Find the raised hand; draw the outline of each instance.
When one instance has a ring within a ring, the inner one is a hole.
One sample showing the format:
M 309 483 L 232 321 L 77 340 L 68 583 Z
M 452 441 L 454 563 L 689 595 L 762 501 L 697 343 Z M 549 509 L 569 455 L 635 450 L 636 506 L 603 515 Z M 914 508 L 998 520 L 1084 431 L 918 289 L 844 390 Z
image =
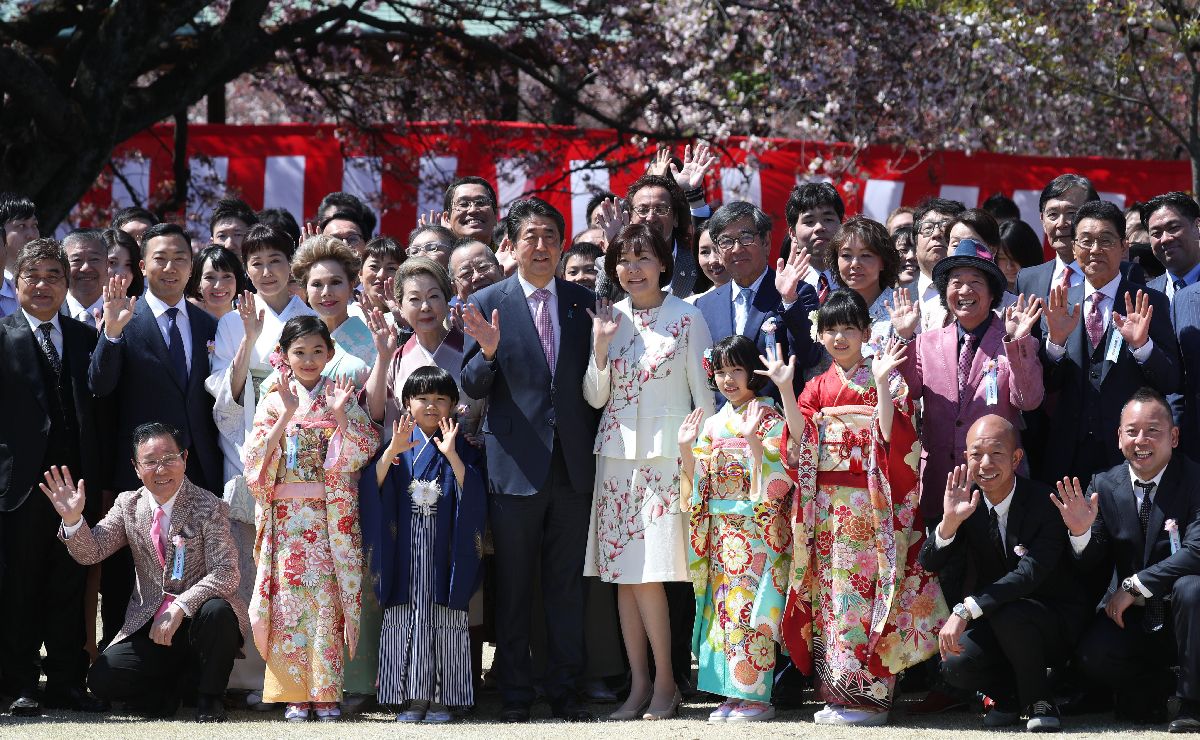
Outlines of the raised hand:
M 680 426 L 678 432 L 678 444 L 682 447 L 686 447 L 690 448 L 697 439 L 704 420 L 704 409 L 698 408 L 688 414 Z
M 390 362 L 399 346 L 397 335 L 391 326 L 387 322 L 383 312 L 376 307 L 365 313 L 366 322 L 371 332 L 378 357 L 377 362 Z
M 405 413 L 401 418 L 393 422 L 393 433 L 387 449 L 386 456 L 393 458 L 416 446 L 416 441 L 411 438 L 415 425 L 413 417 Z
M 811 258 L 807 248 L 802 248 L 792 251 L 787 260 L 781 258 L 777 260 L 776 269 L 775 286 L 781 297 L 783 303 L 792 304 L 797 300 L 800 285 L 809 271 Z
M 320 231 L 317 227 L 317 225 L 311 222 L 305 222 L 302 229 L 302 233 L 297 246 L 301 246 L 309 238 L 320 235 Z
M 117 275 L 111 277 L 103 292 L 104 307 L 103 312 L 104 329 L 106 335 L 115 339 L 121 335 L 123 329 L 134 316 L 137 298 L 127 296 L 130 277 Z
M 876 388 L 884 386 L 888 383 L 891 372 L 897 369 L 903 364 L 908 345 L 900 341 L 894 336 L 888 338 L 887 342 L 875 356 L 871 364 L 871 370 L 876 382 Z
M 1070 335 L 1079 324 L 1083 313 L 1078 306 L 1073 306 L 1067 300 L 1068 290 L 1066 286 L 1053 286 L 1049 294 L 1048 301 L 1044 311 L 1049 341 L 1058 346 L 1065 346 Z
M 287 366 L 280 369 L 280 378 L 276 389 L 279 395 L 287 416 L 290 418 L 297 411 L 299 404 L 299 399 L 297 394 L 293 391 L 291 386 L 292 376 L 291 370 Z
M 911 298 L 907 290 L 902 288 L 893 291 L 894 304 L 885 301 L 884 305 L 888 312 L 893 328 L 897 335 L 907 340 L 914 336 L 920 323 L 920 315 L 919 304 Z
M 588 314 L 593 320 L 592 331 L 596 361 L 602 367 L 607 361 L 608 349 L 619 328 L 621 320 L 621 314 L 614 310 L 612 302 L 602 298 L 597 298 L 595 311 L 587 309 Z
M 980 500 L 980 493 L 978 489 L 973 490 L 968 472 L 968 465 L 957 465 L 947 476 L 943 507 L 943 518 L 938 531 L 945 540 L 953 536 L 959 526 L 971 516 L 977 508 Z
M 1008 340 L 1015 341 L 1022 339 L 1030 334 L 1041 318 L 1043 311 L 1043 303 L 1040 297 L 1032 296 L 1026 302 L 1026 296 L 1022 294 L 1017 297 L 1017 302 L 1007 307 L 1004 312 L 1006 333 Z
M 461 311 L 461 315 L 464 332 L 479 344 L 485 358 L 490 360 L 495 356 L 500 340 L 500 319 L 498 310 L 493 309 L 490 323 L 483 315 L 475 304 L 467 303 Z
M 1090 497 L 1083 492 L 1079 478 L 1070 479 L 1065 477 L 1060 481 L 1056 483 L 1058 494 L 1050 493 L 1050 499 L 1059 510 L 1065 524 L 1070 534 L 1074 536 L 1080 536 L 1089 530 L 1097 517 L 1098 507 L 1098 493 L 1092 493 Z
M 1114 310 L 1111 314 L 1115 326 L 1131 349 L 1140 349 L 1149 339 L 1151 320 L 1153 313 L 1153 307 L 1150 303 L 1149 294 L 1139 290 L 1134 298 L 1127 291 L 1125 295 L 1126 315 L 1122 316 Z
M 72 526 L 78 523 L 83 513 L 86 499 L 84 479 L 80 479 L 77 486 L 73 481 L 68 466 L 53 466 L 44 473 L 45 483 L 38 483 L 41 490 L 49 499 L 66 526 Z
M 448 458 L 456 454 L 455 444 L 460 427 L 455 419 L 451 417 L 439 420 L 440 437 L 435 437 L 435 445 L 442 454 Z
M 604 231 L 607 246 L 611 245 L 624 227 L 630 224 L 630 217 L 622 202 L 616 198 L 607 198 L 600 203 L 597 219 L 597 226 Z
M 433 225 L 441 225 L 446 226 L 449 222 L 449 214 L 444 211 L 439 211 L 435 209 L 431 209 L 428 214 L 420 213 L 418 219 L 418 227 Z
M 795 372 L 795 355 L 790 355 L 786 363 L 782 359 L 783 355 L 781 345 L 777 341 L 774 354 L 776 359 L 770 360 L 760 354 L 760 358 L 766 369 L 753 371 L 757 374 L 766 376 L 779 388 L 791 388 Z
M 682 191 L 686 192 L 702 187 L 707 173 L 717 161 L 716 156 L 711 156 L 709 144 L 700 141 L 694 148 L 690 145 L 686 146 L 682 169 L 677 169 L 673 163 L 668 162 L 671 175 Z
M 646 174 L 657 176 L 668 176 L 669 172 L 671 153 L 669 147 L 662 147 L 657 150 L 647 167 Z
M 495 254 L 505 276 L 511 275 L 517 268 L 517 264 L 515 256 L 515 248 L 506 236 L 498 246 L 497 250 Z
M 768 407 L 756 400 L 752 400 L 748 405 L 738 426 L 738 434 L 753 446 L 761 445 L 761 440 L 756 432 L 767 417 Z
M 254 293 L 248 290 L 243 293 L 238 305 L 237 310 L 242 321 L 244 332 L 248 343 L 252 345 L 260 335 L 264 324 L 265 315 L 264 310 L 256 310 L 256 298 Z
M 340 377 L 335 382 L 333 391 L 330 395 L 330 408 L 333 413 L 338 414 L 344 414 L 348 403 L 356 394 L 355 386 L 352 380 L 347 377 Z

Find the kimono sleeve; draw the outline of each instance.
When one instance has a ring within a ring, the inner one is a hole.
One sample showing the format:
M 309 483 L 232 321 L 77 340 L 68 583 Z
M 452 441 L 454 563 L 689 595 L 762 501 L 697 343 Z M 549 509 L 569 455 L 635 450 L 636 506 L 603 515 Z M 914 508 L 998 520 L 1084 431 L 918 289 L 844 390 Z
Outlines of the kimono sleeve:
M 260 504 L 270 504 L 282 452 L 282 447 L 278 443 L 271 449 L 266 449 L 271 432 L 281 415 L 282 405 L 277 392 L 271 391 L 258 406 L 250 433 L 243 449 L 244 474 L 248 488 Z
M 448 607 L 462 611 L 467 610 L 469 602 L 480 584 L 482 576 L 483 536 L 487 518 L 487 498 L 482 474 L 479 467 L 479 455 L 461 438 L 458 442 L 458 451 L 464 463 L 465 472 L 463 485 L 459 489 L 452 475 L 450 479 L 456 488 L 455 520 L 453 524 L 452 559 L 451 566 Z
M 399 515 L 400 491 L 406 491 L 412 479 L 406 465 L 391 465 L 382 485 L 378 484 L 374 469 L 379 456 L 386 453 L 385 449 L 379 451 L 371 460 L 359 481 L 359 512 L 363 549 L 371 585 L 380 604 L 385 607 L 407 601 L 407 593 L 399 594 L 401 590 L 407 590 L 399 577 L 401 567 L 407 567 L 407 558 L 402 564 L 397 552 L 399 545 L 401 519 Z
M 373 423 L 364 409 L 352 398 L 346 405 L 347 429 L 336 431 L 330 441 L 325 464 L 326 473 L 353 473 L 363 469 L 373 456 L 380 441 L 380 429 Z

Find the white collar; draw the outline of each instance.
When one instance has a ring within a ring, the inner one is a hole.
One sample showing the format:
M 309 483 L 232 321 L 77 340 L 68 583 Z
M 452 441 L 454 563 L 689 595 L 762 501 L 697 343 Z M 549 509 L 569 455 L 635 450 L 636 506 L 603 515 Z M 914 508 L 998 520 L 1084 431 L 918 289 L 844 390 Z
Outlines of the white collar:
M 1082 275 L 1080 267 L 1077 261 L 1072 261 L 1069 265 L 1063 261 L 1056 253 L 1055 260 L 1055 267 L 1053 273 L 1055 276 L 1060 275 L 1068 266 L 1072 269 L 1074 274 Z
M 16 299 L 15 285 L 12 280 L 5 276 L 0 282 L 0 296 Z
M 29 323 L 32 330 L 37 333 L 41 325 L 46 322 L 37 318 L 22 308 L 22 312 Z M 47 320 L 53 325 L 53 330 L 61 334 L 61 325 L 59 319 L 60 314 L 56 312 L 51 319 Z
M 182 482 L 179 487 L 169 500 L 161 506 L 166 518 L 172 517 L 173 507 L 179 496 L 179 493 L 182 489 L 184 484 Z M 160 508 L 160 505 L 149 490 L 144 485 L 142 488 L 142 495 L 149 505 L 153 516 L 155 509 Z
M 1167 466 L 1163 467 L 1156 476 L 1149 481 L 1145 481 L 1139 478 L 1130 466 L 1127 463 L 1127 467 L 1131 481 L 1131 486 L 1136 483 L 1153 483 L 1157 489 L 1166 470 Z
M 926 276 L 923 272 L 919 272 L 917 280 L 918 299 L 928 291 L 932 289 L 936 295 L 937 290 L 932 277 Z
M 998 518 L 1002 518 L 1006 517 L 1011 506 L 1014 498 L 1016 486 L 1016 481 L 1014 477 L 1013 486 L 1006 497 L 1000 502 L 993 506 L 983 494 L 982 491 L 980 492 L 985 504 L 989 510 L 995 510 Z
M 765 269 L 754 282 L 748 287 L 755 296 L 767 274 L 767 270 Z M 730 282 L 734 301 L 744 288 L 740 286 L 732 279 Z
M 518 269 L 516 274 L 523 291 L 524 295 L 527 299 L 532 296 L 535 291 L 539 289 L 524 278 Z M 549 282 L 544 288 L 557 298 L 557 279 L 552 277 Z
M 90 313 L 97 308 L 103 309 L 103 295 L 95 302 L 89 306 L 85 307 L 68 291 L 66 299 L 70 318 L 74 318 L 83 313 Z
M 168 305 L 161 299 L 154 295 L 152 291 L 147 290 L 144 296 L 145 301 L 151 310 L 155 319 L 160 318 L 169 308 L 174 307 L 178 309 L 180 313 L 186 317 L 187 305 L 186 297 L 181 297 L 178 303 L 173 306 Z
M 1089 298 L 1094 292 L 1099 292 L 1115 303 L 1118 289 L 1122 277 L 1119 271 L 1117 275 L 1108 283 L 1098 288 L 1094 288 L 1085 278 L 1085 300 Z

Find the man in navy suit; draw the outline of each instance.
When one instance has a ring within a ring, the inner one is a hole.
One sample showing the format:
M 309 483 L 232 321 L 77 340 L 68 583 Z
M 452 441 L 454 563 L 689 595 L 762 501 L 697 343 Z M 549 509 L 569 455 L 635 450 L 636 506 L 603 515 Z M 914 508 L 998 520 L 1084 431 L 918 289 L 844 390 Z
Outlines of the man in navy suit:
M 1087 481 L 1094 474 L 1120 463 L 1123 457 L 1111 432 L 1117 426 L 1122 406 L 1134 391 L 1146 385 L 1165 395 L 1175 392 L 1180 385 L 1181 364 L 1176 336 L 1172 328 L 1170 305 L 1161 293 L 1134 284 L 1121 274 L 1120 267 L 1125 241 L 1124 215 L 1112 202 L 1090 201 L 1080 207 L 1074 219 L 1074 255 L 1086 280 L 1072 288 L 1053 286 L 1042 322 L 1044 376 L 1047 393 L 1045 446 L 1038 479 L 1059 480 L 1068 475 Z
M 779 342 L 784 356 L 796 355 L 798 368 L 813 366 L 817 358 L 810 332 L 809 314 L 819 307 L 815 289 L 803 280 L 809 269 L 807 254 L 795 249 L 787 261 L 777 260 L 778 271 L 769 268 L 771 220 L 760 208 L 748 202 L 737 201 L 721 206 L 708 222 L 708 231 L 732 280 L 724 285 L 713 289 L 696 301 L 709 327 L 714 343 L 735 334 L 741 334 L 752 340 L 762 353 L 766 354 L 768 343 Z M 803 372 L 796 372 L 794 383 L 797 394 L 803 386 Z M 774 319 L 775 334 L 763 330 L 769 319 Z
M 1153 254 L 1167 268 L 1163 274 L 1147 282 L 1147 286 L 1164 294 L 1173 303 L 1178 292 L 1200 280 L 1200 208 L 1195 199 L 1183 192 L 1170 192 L 1153 197 L 1140 207 L 1141 218 L 1150 235 L 1150 243 Z
M 1200 444 L 1200 283 L 1194 283 L 1177 292 L 1172 303 L 1172 316 L 1181 354 L 1183 374 L 1181 393 L 1171 399 L 1176 420 L 1180 430 L 1182 450 L 1196 458 L 1197 444 Z
M 596 300 L 588 289 L 554 277 L 565 228 L 563 216 L 545 201 L 534 198 L 514 202 L 507 217 L 507 235 L 515 247 L 517 274 L 472 295 L 461 313 L 466 333 L 461 383 L 468 396 L 489 401 L 484 427 L 489 475 L 489 512 L 494 543 L 498 585 L 496 597 L 497 665 L 503 701 L 502 722 L 528 722 L 533 696 L 529 642 L 533 582 L 540 568 L 549 655 L 543 681 L 554 717 L 572 722 L 594 719 L 577 701 L 574 688 L 584 669 L 584 583 L 582 574 L 595 471 L 594 446 L 598 414 L 583 398 L 582 383 L 591 349 L 591 321 L 588 312 Z
M 1072 173 L 1067 173 L 1058 176 L 1045 186 L 1039 197 L 1039 215 L 1046 237 L 1055 253 L 1055 259 L 1036 266 L 1024 268 L 1018 274 L 1017 293 L 1044 298 L 1049 296 L 1050 288 L 1061 284 L 1073 288 L 1083 283 L 1083 274 L 1075 259 L 1073 228 L 1075 214 L 1085 202 L 1099 200 L 1099 196 L 1088 178 Z
M 142 235 L 142 268 L 148 289 L 142 300 L 125 298 L 126 285 L 112 280 L 105 294 L 104 335 L 92 357 L 89 380 L 92 391 L 99 397 L 114 396 L 116 405 L 117 449 L 130 447 L 133 429 L 146 422 L 162 422 L 181 430 L 188 457 L 187 476 L 193 483 L 209 491 L 221 491 L 224 484 L 222 462 L 213 415 L 213 398 L 204 388 L 204 381 L 210 372 L 209 345 L 215 339 L 216 319 L 188 302 L 183 293 L 191 272 L 192 256 L 188 236 L 178 225 L 167 223 L 152 226 Z M 141 484 L 130 460 L 119 459 L 113 480 L 115 490 L 134 490 Z

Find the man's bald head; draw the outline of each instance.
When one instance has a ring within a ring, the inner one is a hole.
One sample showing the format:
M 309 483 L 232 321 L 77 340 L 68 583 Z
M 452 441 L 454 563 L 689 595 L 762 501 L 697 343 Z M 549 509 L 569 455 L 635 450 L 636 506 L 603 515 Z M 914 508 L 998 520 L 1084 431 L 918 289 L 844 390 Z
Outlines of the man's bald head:
M 1023 457 L 1018 435 L 1012 424 L 1002 417 L 995 415 L 987 415 L 979 419 L 969 428 L 966 440 L 966 454 L 970 480 L 975 482 L 993 505 L 1000 503 L 1013 489 L 1017 469 Z
M 996 438 L 1002 440 L 1010 453 L 1018 449 L 1020 445 L 1019 436 L 1014 426 L 1007 420 L 1000 416 L 992 414 L 983 416 L 974 422 L 968 431 L 966 441 L 969 448 L 973 439 L 985 438 Z

